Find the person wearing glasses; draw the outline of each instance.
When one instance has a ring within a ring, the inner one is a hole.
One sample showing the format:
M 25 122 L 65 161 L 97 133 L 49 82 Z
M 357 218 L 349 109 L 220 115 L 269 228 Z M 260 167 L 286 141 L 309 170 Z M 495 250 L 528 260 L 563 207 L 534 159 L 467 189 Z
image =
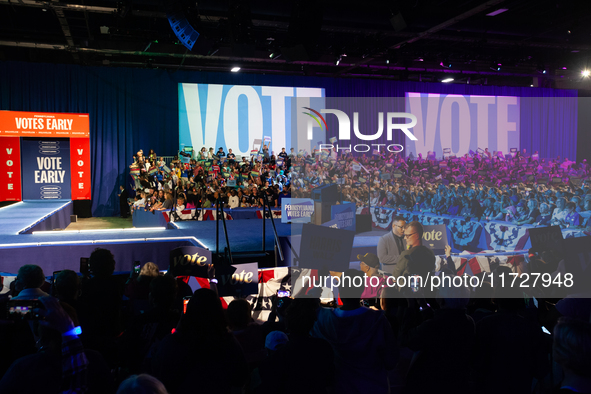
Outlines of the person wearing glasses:
M 435 268 L 435 255 L 430 249 L 422 245 L 423 233 L 424 232 L 422 224 L 417 221 L 412 221 L 405 226 L 404 232 L 404 236 L 406 243 L 408 249 L 401 253 L 396 261 L 392 275 L 397 278 L 397 277 L 409 274 L 414 274 L 425 275 Z M 413 267 L 409 269 L 409 263 L 412 263 Z
M 382 236 L 379 240 L 377 248 L 377 256 L 378 256 L 382 271 L 392 274 L 397 260 L 399 256 L 406 248 L 406 243 L 404 239 L 404 230 L 406 223 L 405 218 L 401 216 L 397 216 L 393 218 L 392 225 L 392 231 Z

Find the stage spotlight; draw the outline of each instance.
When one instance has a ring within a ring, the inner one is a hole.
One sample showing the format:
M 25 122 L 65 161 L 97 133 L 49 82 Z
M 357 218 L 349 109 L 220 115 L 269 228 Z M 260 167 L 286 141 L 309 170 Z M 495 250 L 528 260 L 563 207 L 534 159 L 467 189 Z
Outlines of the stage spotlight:
M 585 78 L 590 76 L 591 75 L 591 71 L 587 70 L 583 70 L 581 73 L 582 77 L 586 77 Z
M 231 70 L 231 72 L 237 72 L 242 68 L 238 67 L 233 67 Z
M 440 66 L 446 68 L 450 68 L 453 66 L 448 58 L 444 58 L 442 62 L 440 62 Z
M 441 81 L 441 82 L 446 83 L 448 83 L 454 81 L 454 78 L 448 77 L 450 78 L 446 78 Z

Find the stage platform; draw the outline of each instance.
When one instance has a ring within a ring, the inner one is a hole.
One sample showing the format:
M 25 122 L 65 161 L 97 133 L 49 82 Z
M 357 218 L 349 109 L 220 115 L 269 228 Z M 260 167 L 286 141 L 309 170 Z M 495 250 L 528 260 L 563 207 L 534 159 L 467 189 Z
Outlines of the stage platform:
M 65 229 L 70 223 L 70 216 L 73 212 L 73 204 L 71 200 L 52 200 L 50 201 L 27 201 L 19 202 L 0 208 L 0 235 L 5 235 L 28 234 L 34 231 L 39 231 L 52 230 L 58 228 Z
M 0 276 L 14 275 L 23 264 L 36 264 L 42 267 L 47 277 L 55 271 L 70 269 L 78 272 L 80 257 L 89 257 L 95 248 L 107 248 L 113 252 L 116 262 L 115 271 L 130 272 L 135 261 L 156 263 L 163 270 L 168 268 L 170 250 L 183 246 L 198 246 L 216 252 L 216 221 L 184 221 L 169 223 L 167 227 L 72 230 L 53 230 L 57 228 L 63 229 L 66 213 L 68 222 L 71 202 L 54 202 L 48 203 L 29 202 L 17 203 L 0 209 Z M 236 262 L 240 262 L 240 255 L 262 253 L 262 239 L 263 219 L 226 220 L 231 248 Z M 290 246 L 298 253 L 303 224 L 285 224 L 279 219 L 274 219 L 285 260 L 277 262 L 277 266 L 289 266 L 294 258 Z M 355 235 L 350 258 L 350 268 L 360 269 L 357 254 L 376 253 L 379 240 L 387 231 L 373 231 Z M 272 259 L 275 244 L 271 219 L 265 219 L 265 248 L 267 259 L 253 259 L 259 262 L 259 268 L 273 267 L 276 261 Z M 477 256 L 488 264 L 487 257 L 497 259 L 523 254 L 523 252 L 510 252 L 502 253 L 490 251 L 476 255 L 468 253 L 456 255 L 454 259 L 470 259 Z M 219 250 L 223 253 L 226 246 L 226 240 L 220 221 Z
M 169 223 L 167 227 L 80 230 L 55 230 L 66 228 L 69 223 L 72 206 L 71 201 L 34 202 L 27 201 L 13 204 L 0 209 L 0 272 L 15 274 L 24 263 L 40 265 L 48 277 L 52 272 L 66 269 L 79 270 L 79 257 L 88 257 L 94 249 L 100 247 L 110 249 L 116 257 L 116 271 L 129 271 L 134 261 L 146 262 L 151 261 L 156 262 L 162 270 L 167 268 L 169 251 L 177 247 L 191 245 L 216 251 L 216 221 L 185 221 Z M 226 220 L 231 250 L 235 254 L 262 252 L 263 219 Z M 379 238 L 384 232 L 371 232 L 356 236 L 351 258 L 354 262 L 358 253 L 375 252 Z M 299 238 L 302 230 L 302 224 L 286 224 L 277 219 L 273 219 L 280 239 Z M 265 252 L 274 252 L 274 235 L 271 219 L 265 219 Z M 222 253 L 227 245 L 221 222 L 220 221 L 219 242 L 219 249 Z M 278 264 L 287 265 L 287 261 Z

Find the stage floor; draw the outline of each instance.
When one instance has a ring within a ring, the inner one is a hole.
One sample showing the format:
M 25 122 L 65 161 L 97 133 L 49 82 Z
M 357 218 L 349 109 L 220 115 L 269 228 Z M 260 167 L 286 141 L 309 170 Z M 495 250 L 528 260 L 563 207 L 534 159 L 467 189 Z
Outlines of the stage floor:
M 25 232 L 44 220 L 49 218 L 72 204 L 71 200 L 54 200 L 50 201 L 27 201 L 19 202 L 0 208 L 0 236 L 9 235 L 16 235 Z
M 79 257 L 88 257 L 94 248 L 101 247 L 113 250 L 116 261 L 116 271 L 129 271 L 133 261 L 145 262 L 150 261 L 156 262 L 162 270 L 168 268 L 168 253 L 174 248 L 185 245 L 203 247 L 216 252 L 216 221 L 188 221 L 173 223 L 168 228 L 130 228 L 130 219 L 112 218 L 98 218 L 82 219 L 76 223 L 72 223 L 64 230 L 33 231 L 29 234 L 22 234 L 22 230 L 32 227 L 35 223 L 44 222 L 53 215 L 56 216 L 68 201 L 51 202 L 29 202 L 17 203 L 0 209 L 0 272 L 15 274 L 23 264 L 39 264 L 48 276 L 54 271 L 65 269 L 79 270 Z M 234 253 L 258 252 L 262 251 L 263 220 L 259 219 L 227 220 L 226 223 L 231 249 Z M 351 259 L 355 260 L 356 253 L 375 250 L 379 238 L 384 232 L 373 232 L 356 235 Z M 301 236 L 302 224 L 283 224 L 280 219 L 274 219 L 278 237 Z M 274 250 L 274 236 L 271 219 L 266 219 L 265 250 L 269 252 Z M 227 245 L 221 221 L 220 223 L 219 236 L 219 249 L 221 253 Z

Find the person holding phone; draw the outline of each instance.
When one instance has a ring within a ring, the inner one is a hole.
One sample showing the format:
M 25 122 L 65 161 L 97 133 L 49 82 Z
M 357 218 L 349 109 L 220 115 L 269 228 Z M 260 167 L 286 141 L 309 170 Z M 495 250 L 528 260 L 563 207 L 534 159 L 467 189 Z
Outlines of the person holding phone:
M 159 268 L 154 262 L 147 262 L 140 268 L 141 264 L 138 260 L 134 265 L 130 275 L 130 279 L 126 285 L 124 293 L 130 300 L 148 300 L 150 289 L 150 284 L 153 279 L 159 275 Z

